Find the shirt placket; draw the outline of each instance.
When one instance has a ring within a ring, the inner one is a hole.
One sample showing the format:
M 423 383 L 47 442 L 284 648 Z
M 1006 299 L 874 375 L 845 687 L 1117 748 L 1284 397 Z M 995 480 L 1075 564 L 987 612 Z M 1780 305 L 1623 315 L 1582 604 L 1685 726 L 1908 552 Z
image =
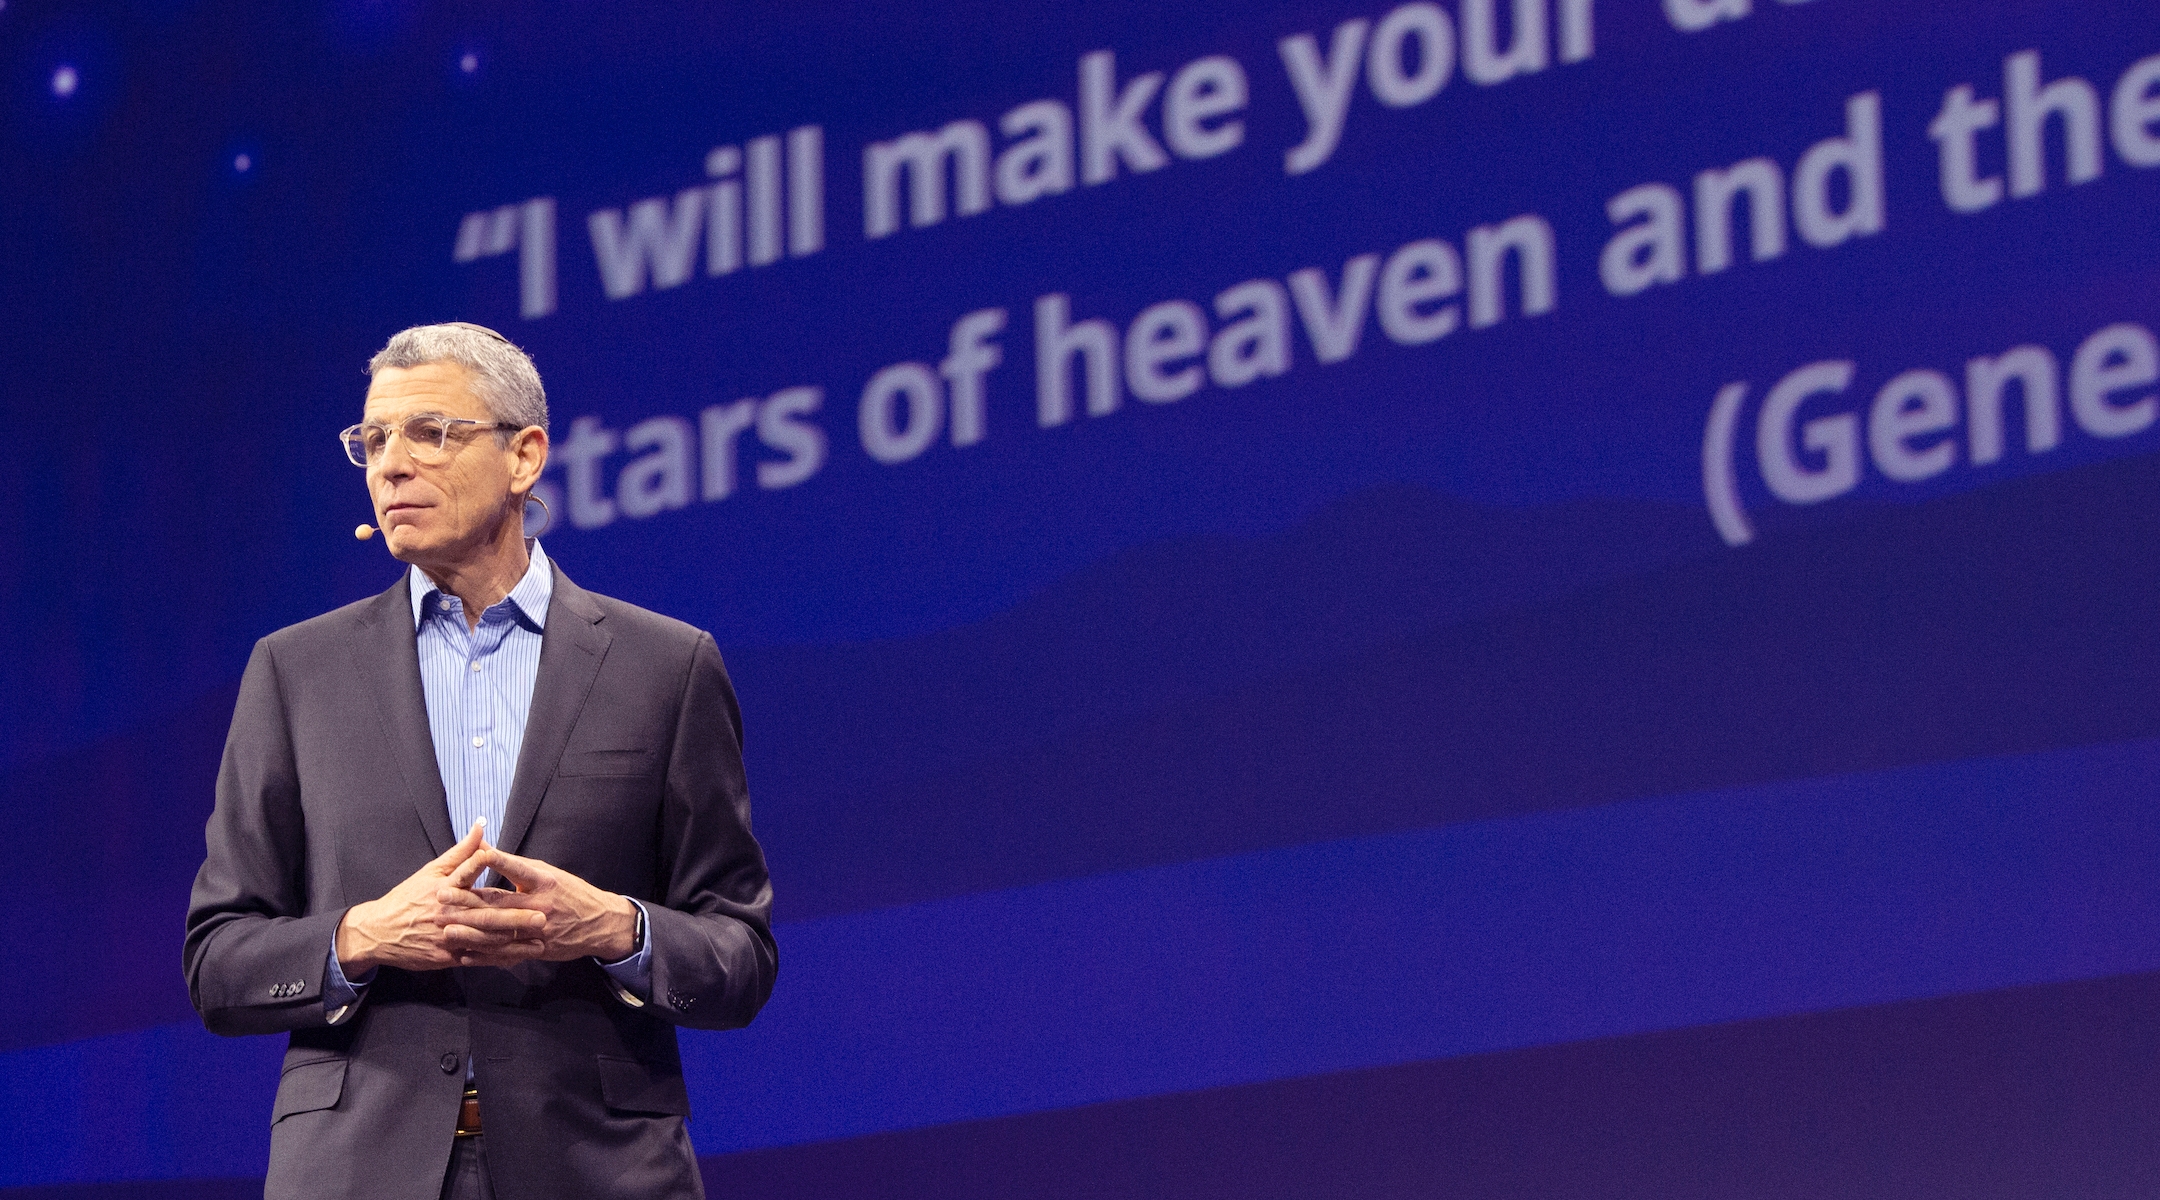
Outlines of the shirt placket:
M 465 668 L 461 673 L 461 708 L 468 733 L 469 757 L 468 788 L 477 812 L 491 808 L 490 800 L 499 771 L 500 746 L 486 670 L 493 650 L 501 639 L 500 627 L 485 613 L 479 626 L 469 631 Z M 484 836 L 489 845 L 498 845 L 500 814 L 492 814 Z
M 461 669 L 454 673 L 449 699 L 451 704 L 451 733 L 460 752 L 442 766 L 455 834 L 462 838 L 477 813 L 471 803 L 472 792 L 470 764 L 473 733 L 467 717 L 465 672 Z M 436 615 L 437 627 L 442 643 L 460 664 L 471 660 L 472 638 L 463 618 L 462 609 L 455 597 L 440 595 Z

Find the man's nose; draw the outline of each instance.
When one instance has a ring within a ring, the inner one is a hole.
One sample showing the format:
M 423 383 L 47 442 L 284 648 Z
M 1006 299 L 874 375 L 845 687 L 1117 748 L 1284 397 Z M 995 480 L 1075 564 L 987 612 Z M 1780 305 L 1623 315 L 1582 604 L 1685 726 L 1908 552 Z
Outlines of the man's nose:
M 400 431 L 389 438 L 378 453 L 371 473 L 381 479 L 395 481 L 411 477 L 415 472 L 415 463 L 410 453 L 406 439 Z

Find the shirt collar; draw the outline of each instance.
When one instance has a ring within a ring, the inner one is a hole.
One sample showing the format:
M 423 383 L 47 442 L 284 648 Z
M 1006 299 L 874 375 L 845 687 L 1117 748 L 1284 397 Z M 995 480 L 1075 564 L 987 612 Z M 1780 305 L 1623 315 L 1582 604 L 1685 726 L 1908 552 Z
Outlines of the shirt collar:
M 526 572 L 504 600 L 513 605 L 518 614 L 535 629 L 544 632 L 547 611 L 552 598 L 553 582 L 551 567 L 536 538 L 528 538 L 529 565 Z M 414 566 L 408 570 L 409 591 L 416 631 L 430 611 L 429 597 L 442 595 L 440 588 L 425 572 Z

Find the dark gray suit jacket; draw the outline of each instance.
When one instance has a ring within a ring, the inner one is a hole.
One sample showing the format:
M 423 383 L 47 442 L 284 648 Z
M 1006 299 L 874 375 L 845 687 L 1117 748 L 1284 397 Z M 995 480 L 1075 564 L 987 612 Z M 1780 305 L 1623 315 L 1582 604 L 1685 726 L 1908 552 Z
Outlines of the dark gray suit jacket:
M 712 638 L 687 625 L 576 587 L 556 568 L 531 709 L 500 835 L 501 848 L 560 866 L 599 887 L 643 900 L 650 911 L 651 1002 L 627 1003 L 593 960 L 423 972 L 382 968 L 355 1014 L 331 1027 L 322 1004 L 327 955 L 344 910 L 381 895 L 455 842 L 427 723 L 407 584 L 273 634 L 258 642 L 242 682 L 187 921 L 185 968 L 195 1009 L 216 1034 L 291 1033 L 273 1113 L 268 1197 L 436 1198 L 444 1178 L 468 1054 L 478 1077 L 494 1189 L 501 1198 L 703 1195 L 684 1120 L 689 1113 L 674 1026 L 722 1029 L 747 1025 L 769 996 L 777 969 L 766 864 L 751 831 L 736 699 Z

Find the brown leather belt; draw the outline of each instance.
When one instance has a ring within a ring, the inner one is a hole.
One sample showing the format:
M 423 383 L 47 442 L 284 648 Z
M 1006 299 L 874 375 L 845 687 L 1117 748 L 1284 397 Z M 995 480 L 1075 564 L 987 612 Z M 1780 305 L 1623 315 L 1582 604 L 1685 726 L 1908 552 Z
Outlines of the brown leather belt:
M 476 1088 L 468 1086 L 461 1099 L 455 1136 L 460 1137 L 478 1136 L 482 1131 L 482 1126 L 479 1101 Z

